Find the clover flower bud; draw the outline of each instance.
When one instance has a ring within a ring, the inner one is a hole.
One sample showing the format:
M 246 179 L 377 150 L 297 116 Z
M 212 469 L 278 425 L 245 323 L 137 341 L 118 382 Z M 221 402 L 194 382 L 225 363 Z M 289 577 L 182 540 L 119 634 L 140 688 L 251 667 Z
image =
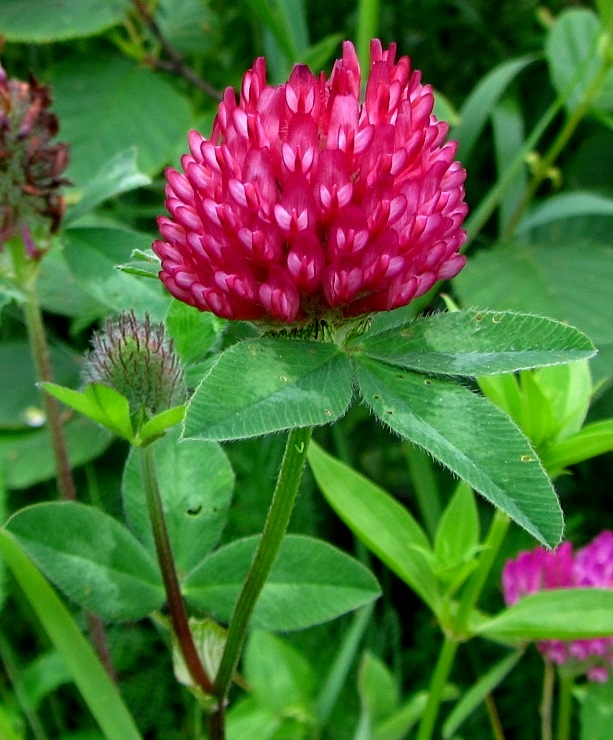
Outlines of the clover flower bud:
M 64 212 L 64 201 L 59 191 L 61 186 L 70 182 L 61 176 L 69 162 L 68 145 L 52 142 L 58 131 L 58 119 L 50 110 L 51 100 L 48 87 L 40 85 L 31 74 L 28 82 L 10 78 L 0 64 L 0 247 L 15 236 L 21 237 L 28 257 L 38 259 L 43 253 L 36 245 L 31 231 L 37 232 L 43 227 L 52 233 L 57 230 Z
M 173 349 L 172 340 L 166 338 L 163 324 L 152 324 L 148 316 L 142 322 L 131 312 L 121 314 L 115 319 L 107 320 L 104 331 L 95 334 L 92 340 L 92 349 L 87 355 L 82 375 L 84 383 L 99 383 L 112 388 L 127 398 L 132 414 L 144 412 L 146 416 L 151 416 L 184 402 L 186 394 L 181 364 Z

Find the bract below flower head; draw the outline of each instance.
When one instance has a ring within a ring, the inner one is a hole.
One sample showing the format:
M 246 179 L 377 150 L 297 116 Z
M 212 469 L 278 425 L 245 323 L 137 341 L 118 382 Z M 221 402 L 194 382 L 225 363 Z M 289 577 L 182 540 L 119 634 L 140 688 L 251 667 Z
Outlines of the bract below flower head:
M 502 582 L 505 601 L 510 606 L 526 595 L 545 590 L 561 588 L 584 588 L 589 587 L 613 589 L 613 531 L 604 531 L 586 546 L 574 554 L 572 544 L 566 541 L 554 551 L 547 551 L 540 547 L 530 551 L 520 553 L 516 559 L 507 561 L 503 569 Z M 577 672 L 585 672 L 590 681 L 606 682 L 613 663 L 613 629 L 610 637 L 575 640 L 544 640 L 537 644 L 539 651 L 549 660 L 558 665 L 570 664 Z
M 433 93 L 405 56 L 395 62 L 395 44 L 384 50 L 378 40 L 371 43 L 371 64 L 363 101 L 360 97 L 361 73 L 353 44 L 346 42 L 329 78 L 314 75 L 306 66 L 295 66 L 287 83 L 275 87 L 267 84 L 264 58 L 259 58 L 244 77 L 238 102 L 233 89 L 226 89 L 209 140 L 193 130 L 189 135 L 190 153 L 182 156 L 182 171 L 167 169 L 166 206 L 171 216 L 157 220 L 163 238 L 152 245 L 162 263 L 160 277 L 175 298 L 224 318 L 304 325 L 321 319 L 332 324 L 350 318 L 403 306 L 432 287 L 436 281 L 455 277 L 466 261 L 458 251 L 466 238 L 461 226 L 468 209 L 464 201 L 465 172 L 455 159 L 456 143 L 444 141 L 449 127 L 432 115 Z

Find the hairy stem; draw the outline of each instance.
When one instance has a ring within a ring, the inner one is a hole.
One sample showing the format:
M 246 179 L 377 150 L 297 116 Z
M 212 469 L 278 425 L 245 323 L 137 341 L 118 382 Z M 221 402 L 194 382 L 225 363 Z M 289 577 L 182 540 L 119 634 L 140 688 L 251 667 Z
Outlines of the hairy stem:
M 60 408 L 57 400 L 43 391 L 42 400 L 49 429 L 52 447 L 55 460 L 58 487 L 61 499 L 66 500 L 73 500 L 77 498 L 60 414 Z M 49 352 L 42 315 L 34 287 L 30 286 L 24 286 L 27 297 L 24 306 L 24 312 L 32 356 L 35 364 L 37 378 L 39 382 L 53 382 L 53 375 Z
M 215 682 L 215 693 L 222 708 L 238 661 L 245 638 L 250 617 L 275 561 L 289 522 L 298 491 L 312 431 L 309 427 L 294 429 L 289 432 L 283 459 L 277 482 L 259 545 L 237 601 L 230 622 L 227 640 L 219 670 Z
M 176 571 L 156 475 L 153 445 L 148 445 L 139 449 L 140 468 L 156 550 L 165 588 L 171 622 L 187 668 L 193 680 L 206 694 L 213 693 L 213 685 L 205 670 L 198 654 L 192 637 Z

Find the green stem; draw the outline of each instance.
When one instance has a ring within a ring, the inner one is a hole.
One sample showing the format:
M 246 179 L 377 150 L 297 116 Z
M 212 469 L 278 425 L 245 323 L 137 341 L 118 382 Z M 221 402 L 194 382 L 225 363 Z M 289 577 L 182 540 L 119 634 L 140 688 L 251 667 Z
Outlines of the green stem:
M 86 611 L 84 612 L 88 627 L 89 637 L 101 662 L 108 674 L 110 679 L 117 684 L 117 677 L 112 660 L 104 623 L 101 617 L 91 612 Z
M 497 556 L 510 524 L 510 518 L 500 510 L 496 510 L 493 517 L 478 563 L 463 591 L 459 608 L 454 621 L 454 630 L 456 635 L 464 638 L 469 628 L 470 617 L 476 605 L 491 569 Z
M 205 670 L 199 657 L 192 637 L 176 571 L 155 470 L 155 462 L 152 444 L 138 448 L 141 473 L 156 550 L 165 588 L 171 622 L 187 668 L 194 682 L 207 694 L 213 693 L 213 685 Z
M 26 298 L 23 309 L 31 352 L 35 367 L 38 382 L 53 382 L 53 372 L 43 319 L 36 290 L 36 283 L 40 266 L 25 257 L 22 244 L 14 242 L 11 246 L 11 253 L 15 271 Z M 57 482 L 60 498 L 66 501 L 76 500 L 76 491 L 61 418 L 60 406 L 55 398 L 42 391 L 42 401 L 48 425 L 55 463 Z M 112 680 L 117 680 L 109 651 L 103 622 L 100 617 L 90 612 L 85 612 L 92 642 L 101 661 Z
M 450 627 L 446 632 L 443 645 L 430 686 L 427 703 L 420 723 L 417 740 L 429 740 L 435 728 L 440 706 L 456 652 L 460 642 L 468 638 L 470 618 L 495 560 L 510 523 L 509 518 L 502 512 L 496 510 L 476 568 L 463 591 L 461 601 L 456 615 Z
M 503 728 L 494 699 L 490 692 L 485 698 L 485 704 L 490 722 L 490 724 L 495 740 L 505 740 L 504 728 Z
M 552 716 L 553 694 L 555 679 L 555 672 L 553 664 L 546 659 L 544 662 L 543 691 L 540 709 L 541 721 L 541 740 L 552 740 L 553 736 L 552 727 Z
M 507 190 L 514 180 L 519 169 L 525 166 L 525 161 L 528 154 L 533 151 L 544 132 L 564 105 L 565 99 L 561 94 L 553 102 L 544 113 L 517 154 L 513 161 L 501 177 L 487 193 L 470 215 L 465 224 L 468 235 L 467 239 L 461 251 L 465 252 L 495 211 Z
M 364 79 L 370 64 L 370 40 L 379 37 L 380 0 L 359 0 L 357 11 L 356 37 L 357 51 L 360 65 Z
M 443 645 L 430 683 L 427 702 L 420 723 L 416 740 L 428 740 L 432 738 L 444 692 L 457 650 L 460 642 L 445 634 Z
M 21 239 L 13 238 L 8 244 L 16 280 L 23 291 L 25 297 L 23 307 L 30 347 L 38 382 L 53 382 L 52 368 L 42 315 L 36 291 L 36 284 L 40 269 L 39 263 L 27 257 Z M 57 400 L 46 393 L 42 393 L 42 400 L 50 434 L 55 463 L 59 493 L 62 500 L 74 500 L 76 496 L 74 484 L 60 417 L 60 410 Z
M 554 100 L 541 117 L 509 167 L 481 201 L 479 205 L 471 214 L 465 224 L 469 236 L 461 251 L 466 251 L 495 210 L 507 189 L 512 183 L 519 168 L 524 166 L 527 155 L 534 150 L 542 135 L 568 101 L 570 95 L 586 70 L 592 54 L 598 52 L 594 44 L 584 64 L 579 68 L 564 90 Z M 607 71 L 607 63 L 603 62 L 599 72 L 586 92 L 583 100 L 558 136 L 547 154 L 543 159 L 523 199 L 510 219 L 505 230 L 504 237 L 509 238 L 515 230 L 526 208 L 531 201 L 544 177 L 546 177 L 554 161 L 589 108 L 589 104 L 602 85 Z M 601 56 L 603 60 L 607 58 L 608 49 L 602 52 Z
M 63 500 L 75 500 L 76 493 L 60 415 L 60 409 L 57 400 L 43 391 L 42 400 L 48 424 L 55 461 L 58 485 L 60 496 Z M 48 346 L 41 312 L 34 286 L 24 286 L 27 298 L 24 305 L 24 312 L 31 350 L 36 369 L 37 378 L 39 382 L 53 382 L 53 375 Z
M 526 209 L 532 201 L 543 181 L 548 177 L 552 167 L 557 159 L 568 143 L 579 124 L 587 114 L 591 103 L 602 87 L 609 71 L 608 63 L 604 62 L 585 93 L 581 102 L 568 118 L 549 149 L 539 162 L 527 190 L 517 208 L 509 220 L 504 235 L 508 239 L 513 233 Z
M 246 635 L 249 620 L 261 591 L 265 584 L 276 558 L 290 519 L 298 491 L 312 430 L 308 427 L 295 429 L 289 432 L 284 455 L 273 496 L 259 545 L 231 616 L 226 644 L 215 682 L 215 694 L 218 698 L 220 707 L 223 707 L 240 655 Z
M 323 730 L 328 722 L 333 709 L 339 697 L 352 665 L 354 664 L 359 646 L 372 615 L 374 608 L 373 604 L 369 604 L 356 613 L 351 626 L 344 635 L 335 658 L 321 687 L 318 698 L 315 705 L 319 731 Z
M 559 690 L 557 720 L 556 740 L 568 740 L 571 736 L 572 693 L 574 682 L 573 676 L 567 671 L 558 671 L 559 683 Z
M 0 632 L 0 660 L 2 661 L 7 677 L 11 683 L 19 708 L 23 712 L 32 732 L 33 737 L 37 740 L 48 740 L 48 736 L 35 707 L 31 701 L 28 689 L 23 679 L 23 675 L 21 666 L 19 666 L 10 643 L 6 639 L 3 633 Z M 0 737 L 4 737 L 0 727 Z

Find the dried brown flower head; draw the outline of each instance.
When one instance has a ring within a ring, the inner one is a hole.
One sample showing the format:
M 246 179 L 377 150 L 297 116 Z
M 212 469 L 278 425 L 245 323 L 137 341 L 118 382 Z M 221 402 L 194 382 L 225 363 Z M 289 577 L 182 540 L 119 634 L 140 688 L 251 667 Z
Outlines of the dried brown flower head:
M 58 118 L 50 111 L 51 99 L 48 87 L 38 83 L 34 76 L 30 75 L 28 82 L 10 78 L 0 64 L 0 246 L 16 235 L 22 236 L 27 255 L 35 259 L 41 255 L 34 242 L 31 232 L 42 224 L 52 233 L 57 230 L 64 212 L 64 201 L 59 191 L 61 186 L 69 182 L 61 175 L 68 165 L 69 157 L 68 145 L 52 141 L 58 132 Z

